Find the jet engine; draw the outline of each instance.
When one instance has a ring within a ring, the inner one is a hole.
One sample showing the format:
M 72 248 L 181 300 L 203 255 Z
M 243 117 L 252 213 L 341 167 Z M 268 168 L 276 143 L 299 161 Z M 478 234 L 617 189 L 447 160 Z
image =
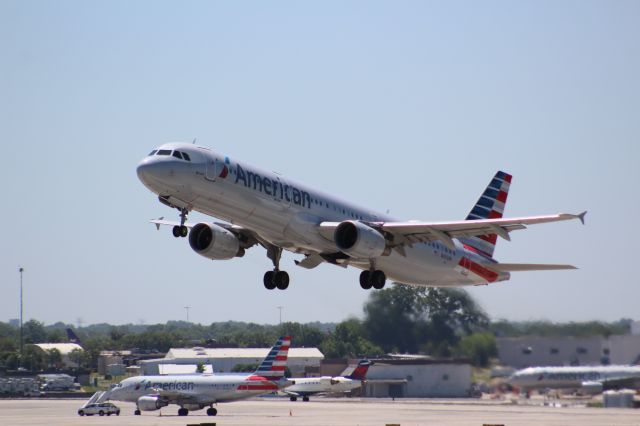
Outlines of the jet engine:
M 165 401 L 156 396 L 142 396 L 138 399 L 137 404 L 138 408 L 143 411 L 152 411 L 157 410 L 163 407 L 169 405 Z
M 240 248 L 240 242 L 234 234 L 226 229 L 217 225 L 208 223 L 198 223 L 192 229 L 189 234 L 189 244 L 194 251 L 204 257 L 214 260 L 227 260 L 237 256 L 243 256 L 244 250 Z
M 334 234 L 334 240 L 339 250 L 352 257 L 362 259 L 368 259 L 378 257 L 384 254 L 386 249 L 386 242 L 384 236 L 376 230 L 358 221 L 349 220 L 341 223 L 336 227 Z
M 585 382 L 582 382 L 581 387 L 579 390 L 587 394 L 592 395 L 602 393 L 603 389 L 603 383 L 595 381 L 589 381 Z

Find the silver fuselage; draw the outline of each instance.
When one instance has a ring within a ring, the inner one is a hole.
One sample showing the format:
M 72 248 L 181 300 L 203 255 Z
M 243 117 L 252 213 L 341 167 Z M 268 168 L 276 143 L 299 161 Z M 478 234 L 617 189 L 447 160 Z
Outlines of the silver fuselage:
M 185 161 L 169 156 L 152 155 L 144 158 L 137 169 L 139 178 L 147 188 L 170 201 L 175 207 L 185 207 L 251 230 L 270 243 L 296 253 L 335 253 L 339 251 L 330 235 L 323 235 L 318 225 L 323 222 L 339 222 L 347 220 L 359 220 L 369 222 L 393 221 L 393 218 L 353 204 L 286 178 L 279 174 L 263 170 L 224 156 L 206 148 L 189 144 L 174 143 L 162 145 L 157 149 L 187 151 L 191 161 Z M 383 271 L 389 279 L 402 283 L 429 286 L 453 286 L 486 284 L 509 279 L 509 272 L 496 273 L 490 281 L 458 266 L 463 257 L 479 265 L 495 263 L 495 261 L 468 249 L 459 240 L 454 239 L 455 251 L 440 242 L 416 243 L 405 247 L 402 254 L 392 249 L 388 254 L 375 259 L 375 268 Z M 370 269 L 370 262 L 353 261 L 348 264 L 364 270 Z

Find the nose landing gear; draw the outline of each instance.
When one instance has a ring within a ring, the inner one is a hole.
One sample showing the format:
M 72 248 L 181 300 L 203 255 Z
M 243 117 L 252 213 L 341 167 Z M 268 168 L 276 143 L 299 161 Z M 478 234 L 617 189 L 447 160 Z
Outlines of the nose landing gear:
M 188 234 L 188 229 L 185 225 L 185 224 L 189 210 L 185 208 L 183 208 L 182 210 L 181 208 L 180 219 L 180 223 L 181 223 L 178 227 L 178 225 L 174 226 L 172 232 L 173 232 L 173 236 L 177 238 L 180 237 L 186 237 Z

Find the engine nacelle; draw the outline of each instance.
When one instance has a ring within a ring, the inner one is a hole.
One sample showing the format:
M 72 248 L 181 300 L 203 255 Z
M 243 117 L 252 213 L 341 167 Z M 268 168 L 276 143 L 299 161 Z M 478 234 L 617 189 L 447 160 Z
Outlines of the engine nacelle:
M 353 221 L 349 220 L 339 224 L 335 230 L 334 235 L 334 240 L 339 250 L 352 257 L 362 259 L 368 259 L 378 257 L 384 254 L 386 249 L 386 242 L 384 236 L 376 230 L 358 221 Z
M 587 394 L 593 395 L 597 394 L 602 393 L 603 389 L 603 383 L 599 382 L 591 381 L 587 381 L 589 382 L 584 382 L 581 384 L 581 388 L 579 390 Z
M 192 249 L 197 253 L 209 259 L 216 260 L 227 260 L 237 256 L 242 256 L 244 251 L 240 247 L 240 242 L 236 236 L 226 229 L 214 224 L 206 223 L 197 223 L 191 230 L 189 234 L 189 243 Z
M 166 402 L 156 396 L 141 396 L 137 402 L 137 407 L 142 411 L 154 411 L 159 409 L 168 405 Z

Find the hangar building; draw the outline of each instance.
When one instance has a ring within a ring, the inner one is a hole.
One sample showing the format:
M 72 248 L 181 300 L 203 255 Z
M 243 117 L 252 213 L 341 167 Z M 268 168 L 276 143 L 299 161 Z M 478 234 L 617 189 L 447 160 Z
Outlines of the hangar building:
M 442 360 L 427 358 L 401 359 L 390 358 L 392 359 L 374 359 L 367 375 L 363 395 L 369 397 L 392 397 L 396 398 L 403 397 L 415 398 L 424 397 L 470 397 L 472 385 L 472 368 L 467 360 L 446 359 Z
M 61 355 L 62 364 L 66 367 L 78 367 L 78 363 L 71 359 L 70 355 L 74 350 L 78 350 L 84 352 L 82 347 L 80 345 L 73 343 L 38 343 L 30 345 L 39 349 L 45 353 L 50 350 L 54 349 L 58 350 Z
M 169 350 L 164 358 L 139 361 L 138 364 L 141 368 L 141 374 L 146 375 L 161 374 L 161 369 L 165 374 L 172 370 L 171 366 L 179 366 L 192 365 L 195 372 L 195 365 L 202 364 L 206 366 L 211 365 L 213 373 L 226 372 L 231 372 L 234 367 L 239 364 L 259 364 L 269 353 L 270 348 L 209 348 L 196 347 L 192 348 L 173 348 Z M 304 376 L 307 369 L 318 369 L 324 356 L 317 348 L 289 348 L 287 365 L 293 376 Z M 173 367 L 174 370 L 183 371 L 185 367 Z

